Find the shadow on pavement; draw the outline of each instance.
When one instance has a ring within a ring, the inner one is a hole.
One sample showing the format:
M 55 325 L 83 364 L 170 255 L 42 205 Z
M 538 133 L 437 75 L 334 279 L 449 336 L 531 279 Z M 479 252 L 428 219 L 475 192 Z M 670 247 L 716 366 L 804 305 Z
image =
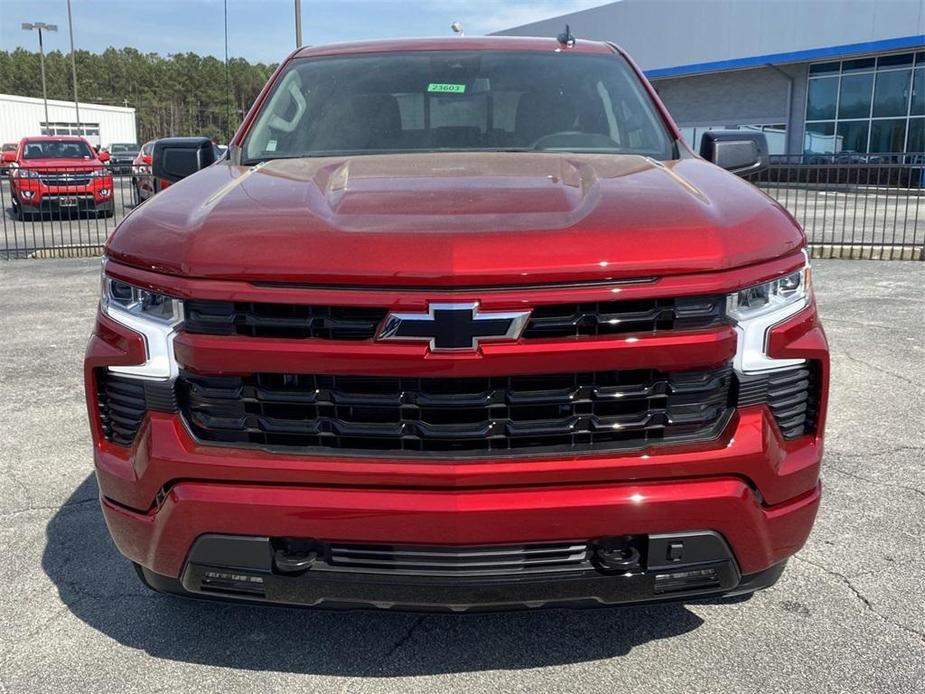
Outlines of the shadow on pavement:
M 361 611 L 344 612 L 252 606 L 190 600 L 151 593 L 138 581 L 131 566 L 114 548 L 95 500 L 99 490 L 92 475 L 84 481 L 49 522 L 42 566 L 57 588 L 61 599 L 80 620 L 126 646 L 143 650 L 157 658 L 235 668 L 341 676 L 407 676 L 500 669 L 511 670 L 599 660 L 626 654 L 637 645 L 693 631 L 704 622 L 681 604 L 609 609 L 559 610 L 473 615 L 423 615 Z

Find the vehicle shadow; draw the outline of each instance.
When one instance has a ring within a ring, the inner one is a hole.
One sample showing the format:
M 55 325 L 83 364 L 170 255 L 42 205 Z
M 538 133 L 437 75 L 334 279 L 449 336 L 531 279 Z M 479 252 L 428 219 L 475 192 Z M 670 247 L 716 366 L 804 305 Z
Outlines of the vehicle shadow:
M 92 475 L 83 482 L 49 522 L 42 565 L 66 606 L 83 622 L 128 647 L 141 649 L 157 658 L 235 668 L 354 677 L 407 676 L 500 669 L 515 670 L 598 660 L 624 655 L 640 644 L 697 630 L 704 621 L 680 603 L 612 609 L 556 610 L 470 615 L 428 615 L 367 611 L 330 611 L 267 607 L 191 600 L 152 593 L 139 583 L 129 563 L 118 554 L 110 539 L 96 500 L 98 488 Z

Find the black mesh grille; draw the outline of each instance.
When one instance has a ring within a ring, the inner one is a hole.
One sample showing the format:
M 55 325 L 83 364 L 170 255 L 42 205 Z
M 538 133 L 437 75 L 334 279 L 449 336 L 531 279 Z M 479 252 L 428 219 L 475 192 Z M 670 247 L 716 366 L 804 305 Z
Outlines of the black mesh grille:
M 104 370 L 98 370 L 96 374 L 98 398 L 98 409 L 102 431 L 106 439 L 117 444 L 127 446 L 132 444 L 143 419 L 148 410 L 175 412 L 177 408 L 174 391 L 171 382 L 146 380 L 117 375 Z
M 388 311 L 383 308 L 370 308 L 189 300 L 185 304 L 185 330 L 192 333 L 223 335 L 241 335 L 253 337 L 310 338 L 337 340 L 371 340 Z M 534 309 L 524 335 L 524 339 L 600 335 L 680 329 L 701 329 L 720 324 L 723 320 L 723 297 L 710 296 L 538 306 Z
M 702 440 L 718 437 L 730 413 L 731 368 L 667 374 L 649 370 L 525 376 L 447 379 L 304 375 L 264 373 L 243 377 L 181 374 L 178 384 L 181 408 L 195 435 L 202 441 L 284 448 L 300 451 L 336 449 L 358 453 L 365 451 L 424 452 L 475 455 L 502 452 L 582 451 L 630 449 L 667 441 Z
M 738 380 L 738 406 L 745 406 L 763 403 L 767 403 L 784 438 L 789 439 L 816 432 L 820 393 L 819 368 L 817 362 L 810 362 L 803 366 L 757 375 L 739 375 Z

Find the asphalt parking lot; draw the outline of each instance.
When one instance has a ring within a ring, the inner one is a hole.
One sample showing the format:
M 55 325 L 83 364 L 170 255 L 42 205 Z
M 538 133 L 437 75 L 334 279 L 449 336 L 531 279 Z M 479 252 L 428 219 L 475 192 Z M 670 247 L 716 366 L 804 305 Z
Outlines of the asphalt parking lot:
M 95 260 L 0 262 L 0 423 L 0 581 L 0 691 L 327 691 L 718 692 L 919 692 L 925 677 L 925 442 L 925 262 L 816 261 L 815 281 L 833 355 L 833 381 L 824 476 L 824 500 L 814 533 L 776 586 L 747 600 L 577 611 L 561 610 L 484 615 L 430 616 L 367 612 L 339 613 L 194 602 L 147 593 L 111 544 L 97 504 L 81 379 L 82 353 L 95 309 L 99 263 Z

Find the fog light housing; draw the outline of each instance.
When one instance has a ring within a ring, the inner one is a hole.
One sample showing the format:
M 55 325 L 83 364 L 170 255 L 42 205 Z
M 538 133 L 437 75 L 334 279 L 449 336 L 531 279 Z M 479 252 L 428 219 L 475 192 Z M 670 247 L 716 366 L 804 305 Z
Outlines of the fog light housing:
M 239 593 L 259 595 L 264 595 L 265 590 L 263 577 L 256 574 L 233 571 L 207 570 L 204 574 L 202 580 L 202 589 L 208 591 Z
M 99 192 L 100 197 L 109 197 L 111 193 L 110 189 L 106 188 L 101 188 Z
M 660 573 L 655 576 L 655 594 L 684 591 L 703 588 L 720 586 L 720 578 L 717 568 L 694 569 L 667 573 Z
M 31 199 L 33 198 L 35 193 L 32 191 L 21 191 L 21 196 L 25 199 Z

